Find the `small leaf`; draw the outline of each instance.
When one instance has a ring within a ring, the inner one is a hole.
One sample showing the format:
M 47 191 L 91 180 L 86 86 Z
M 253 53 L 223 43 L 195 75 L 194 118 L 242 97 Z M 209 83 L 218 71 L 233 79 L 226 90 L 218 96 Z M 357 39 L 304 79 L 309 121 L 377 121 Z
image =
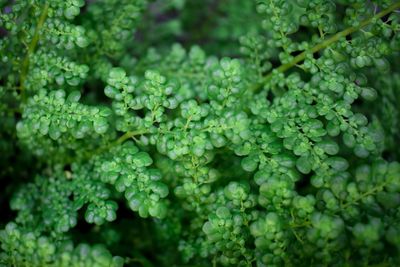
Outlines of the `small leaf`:
M 306 156 L 301 156 L 301 157 L 297 159 L 296 164 L 297 169 L 301 172 L 301 173 L 306 174 L 310 173 L 312 168 L 312 163 L 310 157 Z
M 81 93 L 78 91 L 74 91 L 72 92 L 68 95 L 67 100 L 69 102 L 77 102 L 79 101 L 81 97 Z
M 256 170 L 258 166 L 258 161 L 256 157 L 252 156 L 249 156 L 242 159 L 241 164 L 242 168 L 246 171 L 251 172 Z
M 108 127 L 108 123 L 106 119 L 101 117 L 94 119 L 93 125 L 95 132 L 99 134 L 103 134 L 107 131 Z

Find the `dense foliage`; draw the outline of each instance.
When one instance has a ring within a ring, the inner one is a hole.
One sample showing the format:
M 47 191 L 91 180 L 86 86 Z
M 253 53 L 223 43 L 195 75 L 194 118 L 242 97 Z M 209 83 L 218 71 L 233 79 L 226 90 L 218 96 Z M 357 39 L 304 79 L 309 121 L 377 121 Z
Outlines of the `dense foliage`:
M 259 266 L 400 266 L 400 154 L 397 146 L 400 139 L 400 2 L 392 0 L 159 0 L 0 0 L 0 266 L 54 267 L 61 266 Z

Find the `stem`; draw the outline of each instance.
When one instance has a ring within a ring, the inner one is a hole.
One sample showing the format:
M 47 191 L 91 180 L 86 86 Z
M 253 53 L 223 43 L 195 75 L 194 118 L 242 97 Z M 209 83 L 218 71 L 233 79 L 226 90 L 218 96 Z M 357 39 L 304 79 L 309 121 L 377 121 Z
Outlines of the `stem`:
M 31 42 L 28 47 L 28 50 L 23 62 L 22 65 L 20 80 L 20 86 L 19 88 L 21 92 L 22 98 L 25 99 L 24 85 L 28 71 L 29 67 L 29 63 L 30 57 L 33 53 L 35 50 L 39 40 L 40 32 L 47 17 L 49 5 L 49 3 L 46 3 L 40 16 Z
M 85 155 L 83 157 L 83 161 L 88 160 L 95 156 L 100 154 L 111 149 L 112 148 L 117 146 L 121 144 L 126 140 L 137 135 L 141 135 L 144 134 L 149 133 L 149 131 L 144 129 L 139 130 L 127 132 L 120 137 L 116 140 L 115 141 L 103 146 L 101 146 L 94 150 L 90 152 L 90 151 Z M 70 164 L 75 161 L 72 159 L 66 162 L 66 163 Z
M 373 188 L 365 192 L 356 198 L 351 201 L 348 202 L 341 206 L 341 209 L 345 209 L 350 206 L 353 205 L 367 197 L 376 193 L 383 190 L 383 189 L 387 184 L 387 182 L 384 182 L 384 183 Z
M 324 41 L 316 45 L 309 50 L 304 51 L 300 54 L 294 57 L 292 61 L 285 64 L 280 65 L 279 67 L 274 70 L 275 71 L 282 73 L 286 71 L 305 59 L 307 54 L 313 54 L 327 47 L 336 42 L 340 39 L 345 37 L 359 30 L 368 25 L 372 22 L 383 17 L 388 14 L 394 11 L 395 9 L 400 8 L 400 1 L 391 5 L 386 9 L 363 21 L 357 26 L 353 26 L 346 29 L 337 33 Z M 260 83 L 253 88 L 253 91 L 256 92 L 260 90 L 266 82 L 268 82 L 273 76 L 274 72 L 271 72 L 265 76 Z
M 139 130 L 127 132 L 116 140 L 112 146 L 121 144 L 122 143 L 126 140 L 137 135 L 141 135 L 149 132 L 148 131 L 143 129 L 142 129 L 140 130 Z

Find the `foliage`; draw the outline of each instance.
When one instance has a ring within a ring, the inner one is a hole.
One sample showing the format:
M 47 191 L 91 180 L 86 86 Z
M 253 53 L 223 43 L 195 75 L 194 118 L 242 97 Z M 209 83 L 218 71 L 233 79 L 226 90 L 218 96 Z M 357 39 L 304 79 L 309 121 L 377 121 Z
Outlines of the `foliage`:
M 0 169 L 1 195 L 0 266 L 267 266 L 400 266 L 400 155 L 397 144 L 400 139 L 400 2 L 392 0 L 282 0 L 226 1 L 66 0 L 0 0 Z

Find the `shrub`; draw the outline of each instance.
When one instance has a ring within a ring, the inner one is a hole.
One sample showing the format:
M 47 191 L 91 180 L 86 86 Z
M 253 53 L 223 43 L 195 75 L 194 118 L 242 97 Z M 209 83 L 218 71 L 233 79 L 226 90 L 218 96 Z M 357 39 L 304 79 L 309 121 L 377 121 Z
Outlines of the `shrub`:
M 0 266 L 177 266 L 400 266 L 400 156 L 397 144 L 400 140 L 400 2 L 388 0 L 224 0 L 189 1 L 105 0 L 90 1 L 76 0 L 0 0 L 0 165 L 1 197 Z

